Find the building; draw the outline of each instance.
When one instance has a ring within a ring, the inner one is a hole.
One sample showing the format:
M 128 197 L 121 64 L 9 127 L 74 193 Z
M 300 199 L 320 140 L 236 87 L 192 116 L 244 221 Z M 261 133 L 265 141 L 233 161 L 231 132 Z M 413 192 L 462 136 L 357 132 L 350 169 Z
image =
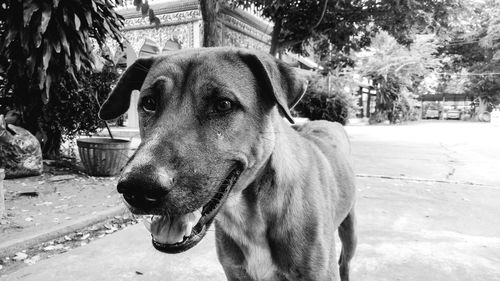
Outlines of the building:
M 122 52 L 116 42 L 109 41 L 108 45 L 116 63 L 120 66 L 125 67 L 131 64 L 139 57 L 145 57 L 179 49 L 201 47 L 203 36 L 202 17 L 198 0 L 149 0 L 149 6 L 160 20 L 160 25 L 151 24 L 148 17 L 143 17 L 141 12 L 136 10 L 132 0 L 124 1 L 124 5 L 115 9 L 126 19 L 122 31 L 126 41 Z M 220 45 L 240 47 L 269 51 L 273 24 L 259 17 L 254 12 L 237 9 L 232 9 L 223 5 L 219 9 L 216 27 L 219 33 Z M 127 119 L 126 123 L 128 127 L 138 127 L 138 116 L 135 108 L 131 107 L 127 114 Z M 131 100 L 132 104 L 137 103 L 139 93 L 134 93 Z

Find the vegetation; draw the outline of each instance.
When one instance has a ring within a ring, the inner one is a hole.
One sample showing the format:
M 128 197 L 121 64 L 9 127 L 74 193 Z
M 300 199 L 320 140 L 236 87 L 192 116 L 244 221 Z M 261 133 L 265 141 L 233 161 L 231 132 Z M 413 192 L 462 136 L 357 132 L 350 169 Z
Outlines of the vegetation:
M 294 107 L 294 111 L 298 116 L 305 117 L 311 120 L 326 120 L 334 122 L 338 122 L 344 125 L 347 123 L 348 119 L 356 109 L 355 101 L 350 92 L 346 91 L 339 87 L 338 80 L 334 84 L 329 86 L 334 88 L 329 91 L 327 83 L 332 83 L 324 78 L 316 78 L 308 88 L 304 96 L 298 104 Z
M 80 70 L 87 71 L 93 68 L 95 60 L 94 50 L 96 46 L 102 46 L 109 35 L 119 42 L 122 36 L 118 29 L 122 26 L 123 18 L 113 10 L 114 6 L 111 1 L 99 0 L 83 1 L 77 0 L 69 1 L 49 0 L 45 1 L 27 0 L 22 1 L 6 0 L 0 6 L 0 72 L 4 73 L 7 81 L 4 91 L 12 91 L 15 106 L 22 112 L 23 126 L 37 136 L 48 136 L 40 139 L 46 157 L 57 157 L 59 153 L 58 147 L 54 146 L 62 136 L 62 131 L 54 130 L 49 134 L 42 132 L 42 122 L 51 123 L 47 118 L 55 115 L 43 116 L 48 111 L 44 107 L 50 106 L 50 94 L 61 94 L 52 89 L 54 85 L 59 85 L 59 80 L 63 78 L 63 83 L 67 83 L 69 78 L 78 83 L 77 74 Z M 73 103 L 59 95 L 55 100 L 66 100 L 68 104 Z
M 397 0 L 335 1 L 323 0 L 319 1 L 281 0 L 277 1 L 259 0 L 232 0 L 228 2 L 239 7 L 254 8 L 274 23 L 270 54 L 275 54 L 283 50 L 290 49 L 299 53 L 303 53 L 312 40 L 327 39 L 330 49 L 338 53 L 346 54 L 351 50 L 356 50 L 369 45 L 373 35 L 380 31 L 384 30 L 396 38 L 398 42 L 407 45 L 413 41 L 412 31 L 418 30 L 425 32 L 437 32 L 447 25 L 447 13 L 456 5 L 455 0 L 407 0 L 403 1 Z
M 440 50 L 443 56 L 449 58 L 442 70 L 451 74 L 442 76 L 441 83 L 441 87 L 445 92 L 448 85 L 453 83 L 453 79 L 457 75 L 464 81 L 463 86 L 459 91 L 476 98 L 473 104 L 473 113 L 475 118 L 480 118 L 486 111 L 491 111 L 492 107 L 500 102 L 500 80 L 498 79 L 500 75 L 500 2 L 492 0 L 488 0 L 483 2 L 475 2 L 456 13 L 456 23 L 453 27 L 449 29 L 448 36 L 443 38 L 443 46 Z
M 410 92 L 418 93 L 418 87 L 423 79 L 441 66 L 440 60 L 437 56 L 437 48 L 436 39 L 433 35 L 416 36 L 415 42 L 408 47 L 402 46 L 391 36 L 386 32 L 380 32 L 373 38 L 371 46 L 364 51 L 357 54 L 357 62 L 356 71 L 364 77 L 368 77 L 372 81 L 373 85 L 377 92 L 376 113 L 373 117 L 378 120 L 387 119 L 394 124 L 398 119 L 406 119 L 410 112 L 411 107 L 409 105 Z
M 51 153 L 58 152 L 63 140 L 70 140 L 79 135 L 88 135 L 93 134 L 105 126 L 105 122 L 98 118 L 98 113 L 100 105 L 107 97 L 111 90 L 111 86 L 116 82 L 118 75 L 113 65 L 107 65 L 99 72 L 88 70 L 82 70 L 76 73 L 75 77 L 79 83 L 76 84 L 71 74 L 63 74 L 57 84 L 53 85 L 51 92 L 51 98 L 50 102 L 43 106 L 40 121 L 42 139 L 45 139 L 43 150 L 44 155 L 56 159 L 59 155 L 51 155 Z

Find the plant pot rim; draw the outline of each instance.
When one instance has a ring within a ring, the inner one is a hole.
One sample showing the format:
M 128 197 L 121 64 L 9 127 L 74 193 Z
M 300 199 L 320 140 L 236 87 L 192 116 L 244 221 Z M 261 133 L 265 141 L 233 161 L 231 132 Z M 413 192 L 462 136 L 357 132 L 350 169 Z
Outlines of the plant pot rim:
M 114 138 L 115 139 L 98 137 L 96 138 L 83 138 L 77 139 L 77 144 L 80 143 L 100 144 L 119 143 L 130 143 L 130 140 Z

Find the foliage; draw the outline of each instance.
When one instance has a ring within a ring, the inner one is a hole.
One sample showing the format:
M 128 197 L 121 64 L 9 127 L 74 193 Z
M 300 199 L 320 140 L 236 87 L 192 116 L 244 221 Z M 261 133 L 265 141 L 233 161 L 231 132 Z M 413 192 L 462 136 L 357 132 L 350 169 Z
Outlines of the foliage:
M 387 31 L 396 38 L 398 42 L 407 45 L 413 41 L 412 31 L 431 33 L 439 32 L 443 26 L 447 26 L 448 14 L 458 4 L 458 0 L 365 0 L 347 1 L 341 0 L 331 1 L 325 0 L 321 1 L 281 0 L 276 1 L 264 0 L 227 0 L 233 5 L 248 8 L 253 8 L 274 23 L 273 38 L 273 44 L 271 52 L 286 49 L 291 49 L 300 53 L 304 52 L 304 47 L 310 39 L 317 39 L 319 35 L 325 36 L 338 52 L 347 54 L 351 49 L 358 50 L 363 47 L 369 45 L 373 34 L 381 30 Z
M 106 125 L 98 117 L 99 105 L 105 100 L 118 76 L 114 67 L 109 66 L 105 66 L 101 72 L 81 71 L 76 73 L 76 77 L 79 81 L 79 85 L 75 83 L 72 76 L 68 73 L 64 74 L 57 84 L 53 85 L 51 92 L 51 101 L 42 107 L 42 115 L 40 119 L 41 131 L 43 135 L 44 144 L 43 151 L 45 156 L 51 158 L 57 158 L 58 156 L 61 140 L 70 140 L 79 135 L 89 135 L 95 133 Z
M 391 122 L 395 121 L 399 116 L 399 112 L 404 117 L 408 112 L 407 99 L 412 97 L 409 95 L 403 95 L 403 93 L 409 90 L 413 92 L 417 91 L 423 79 L 441 66 L 440 59 L 436 56 L 437 50 L 437 45 L 433 36 L 428 35 L 422 36 L 417 36 L 414 43 L 407 47 L 401 45 L 391 36 L 386 32 L 380 32 L 373 38 L 371 46 L 362 52 L 356 54 L 357 59 L 356 71 L 363 76 L 372 80 L 373 84 L 377 91 L 377 97 L 376 110 L 382 112 L 387 112 L 388 118 Z
M 106 0 L 81 1 L 79 0 L 67 1 L 51 0 L 47 1 L 27 0 L 22 1 L 8 0 L 0 6 L 1 24 L 1 31 L 0 50 L 2 67 L 8 74 L 9 83 L 15 90 L 17 100 L 21 101 L 26 98 L 32 99 L 31 94 L 42 92 L 42 101 L 48 102 L 51 83 L 56 80 L 61 73 L 69 73 L 75 80 L 74 73 L 82 68 L 87 69 L 92 69 L 94 59 L 92 53 L 94 47 L 89 38 L 94 38 L 99 46 L 104 43 L 106 36 L 111 35 L 118 41 L 122 40 L 118 29 L 122 26 L 123 18 L 114 11 L 112 3 Z
M 52 89 L 53 100 L 43 107 L 43 129 L 53 131 L 61 131 L 65 139 L 71 139 L 79 135 L 89 135 L 104 127 L 104 122 L 98 118 L 97 114 L 99 110 L 100 105 L 107 97 L 118 77 L 118 75 L 113 66 L 105 66 L 101 72 L 81 71 L 76 75 L 80 85 L 76 85 L 69 74 L 65 74 L 59 83 Z
M 479 114 L 486 110 L 491 111 L 494 106 L 500 104 L 500 80 L 497 75 L 474 75 L 469 78 L 469 82 L 466 87 L 466 93 L 472 96 L 479 98 L 480 102 L 483 107 L 479 109 Z M 477 63 L 472 69 L 471 67 L 471 71 L 485 73 L 500 73 L 500 62 L 496 61 L 489 63 Z
M 294 111 L 300 116 L 308 118 L 311 120 L 326 120 L 340 123 L 345 125 L 349 117 L 356 108 L 355 103 L 350 93 L 349 93 L 337 88 L 333 92 L 329 92 L 323 85 L 325 79 L 317 79 L 308 88 L 304 96 L 298 104 L 294 107 Z
M 66 107 L 79 106 L 73 102 L 83 102 L 84 97 L 78 97 L 72 94 L 70 99 L 61 95 L 72 91 L 60 91 L 51 90 L 52 86 L 60 88 L 59 78 L 64 83 L 68 84 L 70 79 L 77 85 L 78 71 L 88 71 L 94 67 L 95 56 L 93 52 L 97 45 L 102 46 L 109 35 L 120 43 L 122 37 L 119 29 L 123 24 L 123 18 L 114 11 L 114 3 L 120 3 L 119 0 L 113 2 L 108 0 L 69 0 L 65 1 L 55 0 L 26 0 L 22 1 L 6 0 L 0 6 L 0 72 L 7 73 L 7 83 L 5 91 L 12 90 L 15 105 L 22 113 L 23 126 L 38 137 L 42 144 L 44 156 L 57 156 L 59 151 L 58 146 L 61 142 L 61 131 L 56 129 L 64 126 L 56 124 L 46 126 L 52 123 L 49 117 L 58 118 L 55 113 L 45 114 L 44 105 L 49 101 L 50 93 L 56 95 L 54 103 L 47 105 L 57 107 L 59 102 L 63 102 Z M 68 118 L 74 121 L 79 120 Z
M 500 102 L 500 95 L 498 79 L 500 57 L 500 2 L 492 0 L 486 0 L 488 1 L 471 3 L 469 7 L 457 11 L 457 18 L 466 20 L 461 20 L 451 27 L 448 32 L 449 36 L 443 40 L 443 46 L 439 51 L 451 59 L 444 66 L 444 71 L 455 73 L 460 76 L 465 86 L 461 90 L 469 95 L 477 98 L 479 106 L 475 112 L 478 116 Z M 454 75 L 447 75 L 442 77 L 441 82 L 441 89 L 446 92 L 455 82 Z
M 154 24 L 156 28 L 160 28 L 159 27 L 161 23 L 160 19 L 157 17 L 153 9 L 151 9 L 147 0 L 146 1 L 140 0 L 134 0 L 134 7 L 135 5 L 137 11 L 141 11 L 141 14 L 143 18 L 148 17 L 150 24 Z

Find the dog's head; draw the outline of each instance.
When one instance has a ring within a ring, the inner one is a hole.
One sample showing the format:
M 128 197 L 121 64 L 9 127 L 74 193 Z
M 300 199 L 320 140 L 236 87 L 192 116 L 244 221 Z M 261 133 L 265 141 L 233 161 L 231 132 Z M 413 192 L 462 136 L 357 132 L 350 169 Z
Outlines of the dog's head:
M 114 119 L 127 111 L 132 90 L 140 90 L 138 109 L 142 143 L 123 170 L 118 183 L 118 191 L 122 193 L 131 211 L 137 214 L 154 215 L 149 225 L 155 247 L 161 251 L 173 253 L 187 250 L 199 242 L 228 196 L 241 191 L 248 183 L 244 181 L 256 174 L 270 156 L 274 146 L 273 123 L 285 116 L 291 123 L 290 109 L 299 101 L 305 90 L 305 82 L 298 78 L 293 69 L 266 54 L 242 49 L 214 48 L 174 52 L 166 56 L 139 59 L 125 71 L 120 80 L 100 110 L 100 117 L 105 120 Z

